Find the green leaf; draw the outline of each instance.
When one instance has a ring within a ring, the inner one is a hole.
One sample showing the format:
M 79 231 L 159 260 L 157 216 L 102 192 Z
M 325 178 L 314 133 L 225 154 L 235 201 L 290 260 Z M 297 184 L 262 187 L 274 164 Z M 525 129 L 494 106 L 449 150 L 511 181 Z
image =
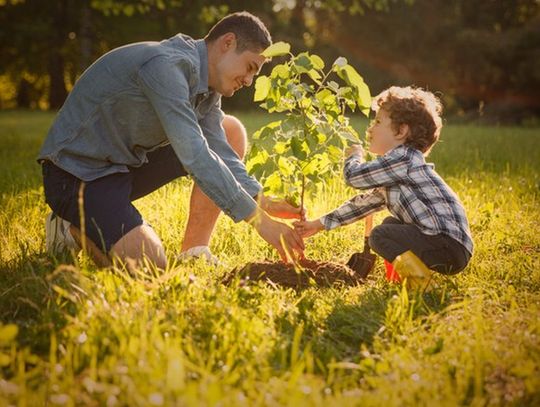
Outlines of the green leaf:
M 333 68 L 334 70 L 343 68 L 344 67 L 349 63 L 345 57 L 339 57 L 334 61 L 333 66 Z
M 271 77 L 275 78 L 288 79 L 290 75 L 290 69 L 288 65 L 283 64 L 279 64 L 274 67 L 271 74 Z
M 286 55 L 290 53 L 290 44 L 281 41 L 273 44 L 266 48 L 261 54 L 263 56 L 267 58 L 271 58 L 273 57 Z
M 278 155 L 282 155 L 287 149 L 287 143 L 282 141 L 279 141 L 274 144 L 274 148 L 273 149 Z
M 295 157 L 302 161 L 306 159 L 309 152 L 309 149 L 306 143 L 301 140 L 298 136 L 293 136 L 291 139 L 291 149 Z
M 297 56 L 293 61 L 294 66 L 295 70 L 299 73 L 307 73 L 311 70 L 313 69 L 313 65 L 307 53 L 302 53 Z
M 281 127 L 284 132 L 287 133 L 293 132 L 298 133 L 300 129 L 302 129 L 303 125 L 303 121 L 302 121 L 301 117 L 294 115 L 290 115 L 282 122 Z
M 343 138 L 348 140 L 354 143 L 358 143 L 360 141 L 357 134 L 355 133 L 353 133 L 347 130 L 340 130 L 339 133 L 339 135 Z
M 283 183 L 280 175 L 279 172 L 274 172 L 264 181 L 264 185 L 265 189 L 266 189 L 273 193 L 279 193 L 283 188 Z
M 337 92 L 338 92 L 339 88 L 339 84 L 337 82 L 333 81 L 329 81 L 328 84 L 328 86 L 332 91 Z
M 314 69 L 310 69 L 312 70 L 308 71 L 308 75 L 312 80 L 318 84 L 320 84 L 320 79 L 322 78 L 320 74 Z
M 342 68 L 337 71 L 338 75 L 347 82 L 347 84 L 356 88 L 358 92 L 358 96 L 356 101 L 359 107 L 363 113 L 367 116 L 369 116 L 369 111 L 371 103 L 371 97 L 370 93 L 369 88 L 365 83 L 363 79 L 360 75 L 352 66 L 347 64 Z
M 278 160 L 278 164 L 279 168 L 283 176 L 288 177 L 294 174 L 294 170 L 295 168 L 293 164 L 288 161 L 285 157 L 281 156 Z
M 312 63 L 315 69 L 320 70 L 324 69 L 325 65 L 323 60 L 317 55 L 312 54 L 310 57 Z
M 313 158 L 307 165 L 303 167 L 302 172 L 306 176 L 310 175 L 314 175 L 318 173 L 319 171 L 319 161 L 317 157 L 313 157 Z
M 259 76 L 256 81 L 255 86 L 255 90 L 254 101 L 257 102 L 265 100 L 271 88 L 271 79 L 266 76 Z
M 327 148 L 330 159 L 334 162 L 339 162 L 341 159 L 343 155 L 342 150 L 336 147 L 336 146 L 331 145 Z

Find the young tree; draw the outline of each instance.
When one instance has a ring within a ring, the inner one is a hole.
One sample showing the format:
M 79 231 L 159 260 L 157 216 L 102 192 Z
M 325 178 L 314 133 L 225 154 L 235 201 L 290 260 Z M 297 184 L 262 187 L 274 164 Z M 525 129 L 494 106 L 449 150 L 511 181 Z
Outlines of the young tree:
M 295 55 L 291 54 L 289 43 L 278 42 L 264 51 L 263 55 L 269 58 L 288 55 L 288 61 L 275 66 L 269 76 L 261 76 L 256 80 L 254 100 L 270 113 L 281 113 L 281 118 L 266 125 L 255 133 L 253 144 L 247 164 L 248 170 L 262 182 L 265 192 L 286 196 L 294 204 L 303 206 L 305 193 L 314 194 L 322 189 L 325 180 L 336 173 L 341 162 L 343 149 L 348 141 L 356 143 L 361 141 L 358 134 L 350 124 L 346 113 L 358 109 L 368 117 L 371 98 L 369 89 L 360 75 L 343 57 L 338 58 L 327 70 L 323 61 L 319 56 L 305 52 Z

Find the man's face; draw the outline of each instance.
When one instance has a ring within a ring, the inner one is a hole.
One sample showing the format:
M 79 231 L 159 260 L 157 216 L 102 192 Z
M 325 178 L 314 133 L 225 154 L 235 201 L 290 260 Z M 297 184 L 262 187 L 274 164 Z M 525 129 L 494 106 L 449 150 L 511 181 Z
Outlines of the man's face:
M 262 66 L 266 60 L 260 53 L 248 50 L 238 53 L 235 45 L 225 51 L 216 66 L 217 76 L 214 90 L 226 97 L 230 97 L 238 90 L 244 86 L 250 86 L 255 76 L 259 73 Z

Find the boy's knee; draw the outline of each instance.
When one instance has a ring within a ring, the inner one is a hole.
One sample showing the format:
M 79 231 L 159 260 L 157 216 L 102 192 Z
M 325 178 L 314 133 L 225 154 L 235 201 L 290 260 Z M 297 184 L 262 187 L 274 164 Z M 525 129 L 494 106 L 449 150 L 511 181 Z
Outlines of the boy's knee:
M 380 234 L 378 229 L 376 226 L 371 232 L 369 238 L 369 244 L 371 248 L 375 250 L 375 249 L 378 245 L 380 240 Z
M 237 118 L 231 115 L 225 115 L 222 124 L 225 131 L 226 136 L 229 143 L 240 159 L 243 159 L 246 153 L 247 145 L 247 132 L 244 126 L 241 121 Z
M 386 240 L 388 239 L 386 229 L 383 224 L 378 226 L 374 227 L 370 234 L 369 239 L 369 244 L 372 249 L 379 253 L 382 249 Z

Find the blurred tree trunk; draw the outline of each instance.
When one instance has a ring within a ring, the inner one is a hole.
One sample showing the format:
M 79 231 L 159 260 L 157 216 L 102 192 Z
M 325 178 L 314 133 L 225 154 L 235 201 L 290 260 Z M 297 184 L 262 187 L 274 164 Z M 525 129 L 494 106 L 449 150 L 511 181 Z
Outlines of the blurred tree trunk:
M 49 97 L 49 109 L 57 109 L 61 107 L 67 96 L 67 91 L 64 76 L 64 71 L 65 63 L 63 53 L 63 49 L 67 38 L 65 30 L 68 25 L 67 14 L 68 0 L 61 0 L 51 4 L 52 19 L 53 25 L 50 38 L 50 52 L 48 64 L 48 72 L 50 80 Z
M 79 63 L 79 72 L 82 72 L 91 64 L 93 55 L 93 45 L 92 14 L 88 0 L 84 0 L 81 5 L 80 18 L 80 30 L 79 34 L 80 44 L 80 49 L 81 57 Z
M 31 98 L 30 94 L 31 88 L 31 83 L 23 77 L 19 82 L 19 86 L 17 88 L 17 97 L 16 95 L 17 108 L 27 109 L 30 108 L 31 102 Z

